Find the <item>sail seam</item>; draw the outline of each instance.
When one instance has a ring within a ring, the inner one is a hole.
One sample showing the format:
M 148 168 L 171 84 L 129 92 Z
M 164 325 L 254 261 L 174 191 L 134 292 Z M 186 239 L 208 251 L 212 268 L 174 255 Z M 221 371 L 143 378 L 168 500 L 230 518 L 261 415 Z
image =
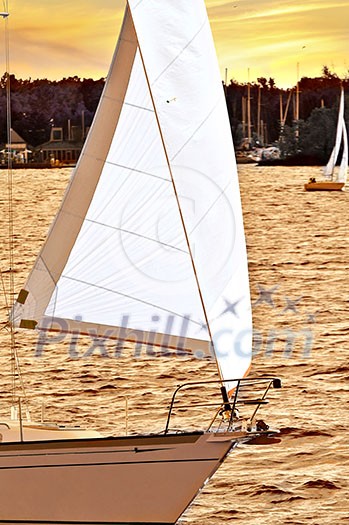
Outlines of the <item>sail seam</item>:
M 173 58 L 161 72 L 154 80 L 152 84 L 152 85 L 156 84 L 156 83 L 161 77 L 178 59 L 197 37 L 199 35 L 206 25 L 207 21 L 205 20 L 198 30 L 187 44 L 186 46 L 182 48 L 180 52 Z M 149 86 L 150 88 L 150 83 Z
M 150 108 L 145 107 L 140 105 L 129 103 L 131 102 L 124 102 L 124 105 L 127 106 L 134 108 L 139 109 L 150 112 L 150 113 L 154 113 L 154 110 Z
M 135 168 L 128 166 L 116 163 L 106 159 L 89 154 L 83 151 L 82 155 L 84 158 L 88 158 L 101 163 L 105 165 L 109 165 L 118 167 L 142 174 L 161 180 L 165 182 L 171 183 L 171 180 L 161 176 Z
M 218 99 L 216 104 L 213 106 L 211 110 L 207 115 L 188 138 L 177 152 L 172 156 L 171 161 L 175 160 L 175 159 L 192 139 L 207 121 L 219 105 L 220 101 L 219 99 Z
M 144 106 L 139 105 L 130 103 L 131 102 L 126 102 L 117 97 L 115 97 L 108 95 L 103 95 L 103 99 L 106 99 L 115 102 L 117 102 L 126 106 L 132 107 L 138 109 L 150 112 L 150 113 L 154 113 L 154 110 L 150 108 L 148 108 Z
M 134 10 L 139 7 L 140 4 L 143 3 L 143 0 L 139 0 L 139 1 L 133 8 Z
M 124 165 L 114 162 L 106 160 L 105 164 L 118 167 L 124 169 L 141 174 L 155 178 L 166 182 L 171 183 L 171 180 L 164 177 L 159 176 L 143 170 L 139 170 L 139 169 Z
M 83 280 L 68 276 L 62 274 L 61 278 L 65 279 L 82 284 L 88 285 L 88 286 L 118 295 L 132 300 L 136 302 L 144 304 L 155 308 L 161 311 L 169 313 L 193 323 L 198 326 L 202 327 L 202 322 L 193 320 L 188 316 L 181 314 L 152 303 L 115 290 Z
M 188 252 L 182 249 L 170 244 L 159 241 L 138 233 L 118 227 L 106 224 L 101 222 L 86 218 L 85 221 L 94 224 L 104 227 L 109 228 L 115 231 L 119 231 L 122 232 L 139 237 L 141 238 L 169 248 L 171 248 L 185 254 L 188 254 Z
M 228 183 L 223 190 L 222 188 L 221 190 L 217 197 L 213 202 L 211 205 L 202 216 L 199 221 L 195 224 L 195 227 L 191 230 L 191 234 L 195 232 L 202 222 L 207 216 L 219 200 L 223 195 L 224 198 L 226 189 L 229 187 L 229 181 Z
M 125 42 L 130 44 L 134 44 L 134 40 L 133 40 L 129 38 L 124 38 L 124 37 L 120 39 L 120 41 Z

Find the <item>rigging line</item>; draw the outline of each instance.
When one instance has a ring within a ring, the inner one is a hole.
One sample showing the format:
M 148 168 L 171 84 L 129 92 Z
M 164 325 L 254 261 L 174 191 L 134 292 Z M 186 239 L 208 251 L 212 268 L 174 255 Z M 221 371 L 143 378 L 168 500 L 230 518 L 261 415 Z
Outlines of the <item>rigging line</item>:
M 6 311 L 9 311 L 9 307 L 8 296 L 6 289 L 5 281 L 4 280 L 3 273 L 2 271 L 0 272 L 1 278 L 1 285 L 5 302 L 5 307 Z M 5 330 L 10 336 L 12 339 L 12 332 L 13 332 L 11 324 L 8 320 L 0 329 L 0 331 L 1 331 Z M 13 357 L 12 346 L 12 341 L 11 344 L 11 353 L 10 357 L 11 361 L 11 377 L 13 380 L 14 374 L 13 366 L 13 362 L 12 355 Z M 12 405 L 14 402 L 13 395 L 13 384 L 12 387 Z
M 14 291 L 15 287 L 14 280 L 14 224 L 13 201 L 13 179 L 12 164 L 11 129 L 12 125 L 11 120 L 11 106 L 10 71 L 10 49 L 9 40 L 8 11 L 8 1 L 4 2 L 5 12 L 0 15 L 4 18 L 5 32 L 5 51 L 6 71 L 5 75 L 6 87 L 6 109 L 7 131 L 7 179 L 8 201 L 8 241 L 9 245 L 8 249 L 9 255 L 9 285 L 8 295 L 6 298 L 6 305 L 9 317 L 11 314 L 11 307 L 14 297 Z M 28 412 L 28 401 L 22 375 L 16 344 L 15 335 L 12 323 L 10 323 L 10 338 L 12 389 L 12 404 L 15 405 L 16 391 L 16 377 L 19 382 L 21 390 L 25 400 L 26 407 Z
M 7 143 L 6 147 L 7 163 L 7 189 L 8 239 L 8 257 L 9 271 L 8 282 L 5 291 L 6 305 L 9 316 L 10 313 L 10 306 L 13 295 L 14 285 L 13 278 L 13 214 L 12 205 L 13 201 L 12 188 L 13 183 L 12 178 L 11 147 L 11 116 L 10 93 L 9 51 L 9 42 L 8 19 L 4 12 L 2 16 L 4 23 L 5 73 L 4 77 L 5 81 L 6 111 L 6 129 Z M 16 382 L 15 378 L 16 374 L 15 365 L 15 348 L 14 331 L 10 326 L 10 341 L 11 363 L 12 393 L 12 404 L 14 404 L 16 387 Z M 4 3 L 4 9 L 6 9 L 5 1 Z
M 9 93 L 9 78 L 8 70 L 9 72 L 8 54 L 9 56 L 8 47 L 8 23 L 7 19 L 8 13 L 6 9 L 5 0 L 3 0 L 4 11 L 0 15 L 3 18 L 5 27 L 4 37 L 5 59 L 6 61 L 4 78 L 5 84 L 6 113 L 6 122 L 7 124 L 6 129 L 7 145 L 5 149 L 7 156 L 7 162 L 9 162 L 9 153 L 8 148 L 10 148 L 9 141 L 10 143 L 10 132 L 8 124 Z M 9 236 L 7 240 L 8 243 L 9 259 L 8 263 L 10 268 L 5 271 L 10 274 L 6 284 L 3 275 L 4 272 L 1 272 L 1 278 L 4 297 L 6 304 L 6 311 L 9 312 L 11 299 L 8 299 L 8 295 L 11 294 L 11 280 L 12 276 L 11 245 L 11 236 L 9 230 L 8 233 Z M 8 221 L 11 217 L 10 210 L 10 203 L 12 199 L 9 194 L 11 190 L 11 186 L 9 178 L 11 175 L 7 169 L 7 182 L 8 200 L 7 204 L 8 210 Z M 10 228 L 9 223 L 8 226 L 8 231 Z
M 11 108 L 10 75 L 9 52 L 9 42 L 8 19 L 6 16 L 5 21 L 5 44 L 6 66 L 6 109 L 7 131 L 7 166 L 8 168 L 7 173 L 8 181 L 7 179 L 8 187 L 8 219 L 9 223 L 8 228 L 9 240 L 9 286 L 10 302 L 12 302 L 14 295 L 14 276 L 13 269 L 14 271 L 13 239 L 14 235 L 13 228 L 13 180 L 11 148 Z
M 174 178 L 167 148 L 161 127 L 159 117 L 151 88 L 150 80 L 148 76 L 141 47 L 138 38 L 135 26 L 133 27 L 137 38 L 138 48 L 143 67 L 144 72 L 150 95 L 154 109 L 154 112 L 165 156 L 172 182 L 172 184 L 184 233 L 187 245 L 197 288 L 207 328 L 208 333 L 214 354 L 215 355 L 215 349 L 211 330 L 205 305 L 195 264 L 187 230 L 184 219 Z M 218 375 L 223 386 L 223 379 L 217 359 L 215 359 Z M 132 12 L 130 8 L 131 17 L 132 19 Z
M 9 324 L 7 323 L 3 325 L 0 329 L 0 331 L 6 330 L 5 331 L 9 332 Z
M 13 253 L 13 180 L 11 150 L 11 108 L 10 73 L 9 48 L 9 40 L 8 19 L 6 16 L 5 21 L 5 44 L 6 72 L 5 76 L 6 82 L 6 112 L 7 134 L 7 179 L 8 201 L 8 241 L 9 263 L 9 288 L 8 292 L 9 296 L 8 307 L 8 312 L 10 315 L 10 305 L 12 302 L 14 295 L 14 283 L 13 264 L 14 260 Z M 16 388 L 16 366 L 16 343 L 13 329 L 11 324 L 10 329 L 10 338 L 11 366 L 12 388 L 12 405 L 15 406 Z
M 3 292 L 5 303 L 5 308 L 8 313 L 9 310 L 9 305 L 8 296 L 6 290 L 6 286 L 2 270 L 0 273 L 1 277 L 1 285 Z M 5 325 L 5 327 L 9 325 L 8 321 Z

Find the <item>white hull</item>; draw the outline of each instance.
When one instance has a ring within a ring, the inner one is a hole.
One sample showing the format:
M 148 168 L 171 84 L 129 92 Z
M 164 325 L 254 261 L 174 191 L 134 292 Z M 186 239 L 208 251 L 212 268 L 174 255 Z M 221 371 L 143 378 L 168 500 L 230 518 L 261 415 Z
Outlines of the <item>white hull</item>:
M 0 523 L 85 524 L 174 524 L 192 501 L 207 479 L 211 477 L 229 452 L 244 436 L 235 432 L 226 434 L 202 433 L 191 433 L 132 437 L 1 443 L 0 448 Z

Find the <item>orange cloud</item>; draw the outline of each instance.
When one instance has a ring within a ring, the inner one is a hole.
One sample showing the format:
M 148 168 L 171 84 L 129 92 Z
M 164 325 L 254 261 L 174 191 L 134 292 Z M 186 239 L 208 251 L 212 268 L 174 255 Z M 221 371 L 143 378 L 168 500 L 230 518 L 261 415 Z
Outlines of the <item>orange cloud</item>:
M 273 77 L 280 87 L 293 86 L 297 80 L 296 68 L 298 62 L 301 76 L 317 76 L 321 74 L 322 66 L 326 65 L 341 77 L 349 71 L 346 63 L 349 11 L 349 0 L 320 0 L 304 3 L 299 0 L 237 0 L 230 2 L 223 0 L 205 0 L 212 28 L 223 79 L 227 68 L 229 78 L 234 78 L 240 82 L 247 81 L 247 71 L 249 67 L 251 81 L 260 76 Z M 117 38 L 125 4 L 125 0 L 101 0 L 99 7 L 94 0 L 30 0 L 13 0 L 10 21 L 12 71 L 19 77 L 46 78 L 56 79 L 71 75 L 98 78 L 106 75 Z
M 229 3 L 216 0 L 206 0 L 222 72 L 228 67 L 228 77 L 247 82 L 247 71 L 249 67 L 251 79 L 255 79 L 260 76 L 273 77 L 280 87 L 293 86 L 297 80 L 297 63 L 299 63 L 301 76 L 320 76 L 323 65 L 327 65 L 341 77 L 348 72 L 346 64 L 347 44 L 347 21 L 349 17 L 349 1 L 330 2 L 326 0 L 301 4 L 299 0 L 287 1 L 253 1 L 248 0 Z

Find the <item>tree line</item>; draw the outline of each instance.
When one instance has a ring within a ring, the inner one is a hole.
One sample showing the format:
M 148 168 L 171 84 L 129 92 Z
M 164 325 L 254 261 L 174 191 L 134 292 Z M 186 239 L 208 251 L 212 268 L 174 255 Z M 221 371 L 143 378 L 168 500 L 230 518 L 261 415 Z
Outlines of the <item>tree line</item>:
M 285 154 L 290 154 L 300 150 L 326 156 L 331 149 L 334 139 L 340 89 L 342 83 L 347 94 L 349 89 L 349 75 L 342 80 L 326 66 L 323 67 L 321 76 L 314 78 L 303 77 L 294 88 L 285 90 L 278 88 L 273 78 L 260 77 L 255 82 L 241 84 L 232 79 L 227 85 L 223 83 L 234 142 L 237 148 L 248 135 L 251 146 L 271 144 L 277 141 L 282 144 Z M 52 125 L 67 128 L 69 120 L 71 125 L 81 126 L 82 120 L 87 128 L 91 123 L 106 80 L 81 79 L 77 76 L 55 81 L 44 79 L 17 79 L 13 74 L 8 77 L 5 73 L 0 80 L 0 143 L 6 142 L 6 83 L 10 81 L 11 101 L 11 124 L 13 129 L 34 147 L 49 140 Z M 347 111 L 346 120 L 348 124 L 349 115 Z
M 45 79 L 37 80 L 25 79 L 27 80 L 17 79 L 14 75 L 10 75 L 9 79 L 11 98 L 11 127 L 29 144 L 35 147 L 49 140 L 51 127 L 57 126 L 67 130 L 68 120 L 73 125 L 81 126 L 82 118 L 86 127 L 90 125 L 97 107 L 105 82 L 103 78 L 98 80 L 88 79 L 81 79 L 76 76 L 67 78 L 57 81 L 53 81 Z M 0 80 L 0 142 L 6 142 L 6 87 L 8 79 L 5 73 Z

